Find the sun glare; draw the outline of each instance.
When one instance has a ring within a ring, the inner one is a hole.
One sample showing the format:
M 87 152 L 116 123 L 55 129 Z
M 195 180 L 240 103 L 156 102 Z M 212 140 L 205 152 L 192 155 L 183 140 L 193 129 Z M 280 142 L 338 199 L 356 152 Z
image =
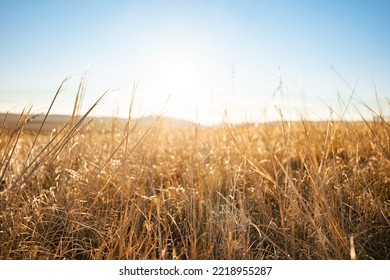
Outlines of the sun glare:
M 153 83 L 157 87 L 165 92 L 187 94 L 193 93 L 198 88 L 204 86 L 206 82 L 205 69 L 201 62 L 201 56 L 190 49 L 174 49 L 170 50 L 166 50 L 159 53 L 150 61 L 148 76 L 149 83 Z
M 198 113 L 206 110 L 208 114 L 204 114 L 202 121 L 210 122 L 212 117 L 209 112 L 216 111 L 211 109 L 211 87 L 213 78 L 210 63 L 205 54 L 190 46 L 172 46 L 167 47 L 161 47 L 154 55 L 150 55 L 143 72 L 141 80 L 145 94 L 143 96 L 144 100 L 150 100 L 145 107 L 146 112 L 151 110 L 158 111 L 165 106 L 167 114 L 173 117 L 192 120 L 200 120 Z M 167 102 L 169 96 L 169 101 Z

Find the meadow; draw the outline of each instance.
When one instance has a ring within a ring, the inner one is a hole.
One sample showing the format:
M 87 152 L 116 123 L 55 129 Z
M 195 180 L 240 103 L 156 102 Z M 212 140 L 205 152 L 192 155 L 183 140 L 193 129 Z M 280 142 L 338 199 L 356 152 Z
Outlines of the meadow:
M 114 117 L 104 122 L 78 113 L 78 99 L 72 115 L 56 128 L 48 127 L 44 118 L 34 127 L 29 126 L 34 120 L 28 109 L 19 115 L 12 126 L 5 121 L 11 116 L 3 115 L 0 133 L 0 259 L 271 259 L 390 259 L 390 124 L 380 112 L 374 120 L 346 121 L 342 119 L 319 122 L 304 120 L 290 122 L 282 117 L 278 122 L 233 125 L 227 122 L 219 127 L 205 127 L 197 124 L 181 126 L 173 125 L 160 115 L 147 125 L 138 119 L 121 120 Z

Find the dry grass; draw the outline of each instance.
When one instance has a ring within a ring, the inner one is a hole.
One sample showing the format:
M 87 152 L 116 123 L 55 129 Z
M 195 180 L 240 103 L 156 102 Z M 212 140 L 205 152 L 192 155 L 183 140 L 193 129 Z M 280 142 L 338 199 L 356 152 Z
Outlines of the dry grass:
M 0 259 L 351 259 L 390 259 L 390 125 L 381 117 L 375 122 L 327 122 L 319 123 L 305 121 L 290 123 L 284 121 L 265 124 L 235 126 L 227 124 L 223 128 L 188 127 L 179 129 L 165 125 L 161 120 L 147 127 L 130 121 L 122 125 L 114 120 L 111 125 L 104 126 L 77 118 L 77 109 L 63 130 L 31 132 L 24 128 L 30 117 L 29 112 L 24 112 L 15 128 L 0 127 L 0 148 L 1 181 L 0 190 Z

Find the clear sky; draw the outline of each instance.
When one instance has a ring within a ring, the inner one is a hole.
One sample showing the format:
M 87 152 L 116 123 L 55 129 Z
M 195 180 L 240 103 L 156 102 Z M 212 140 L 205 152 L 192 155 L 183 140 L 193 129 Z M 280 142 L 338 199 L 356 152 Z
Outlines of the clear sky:
M 114 89 L 97 108 L 95 115 L 112 115 L 114 111 L 126 116 L 133 83 L 138 82 L 134 115 L 159 114 L 167 101 L 163 114 L 205 123 L 220 122 L 225 110 L 232 121 L 253 121 L 275 117 L 275 106 L 282 109 L 284 114 L 292 118 L 297 111 L 312 119 L 330 117 L 329 106 L 337 111 L 348 98 L 355 84 L 354 105 L 365 114 L 363 103 L 375 108 L 376 92 L 384 101 L 384 110 L 389 108 L 390 87 L 390 0 L 347 1 L 299 0 L 252 1 L 242 0 L 230 1 L 204 0 L 184 1 L 156 0 L 122 1 L 74 0 L 60 1 L 0 1 L 0 111 L 16 111 L 31 104 L 35 113 L 46 111 L 56 90 L 63 78 L 71 76 L 52 113 L 71 114 L 78 81 L 87 67 L 88 82 L 84 108 L 88 108 L 106 89 Z

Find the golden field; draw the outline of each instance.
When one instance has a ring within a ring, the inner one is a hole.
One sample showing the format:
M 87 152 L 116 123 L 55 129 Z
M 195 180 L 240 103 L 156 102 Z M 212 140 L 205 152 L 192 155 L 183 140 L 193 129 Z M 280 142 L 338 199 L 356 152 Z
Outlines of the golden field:
M 31 117 L 26 110 L 11 127 L 3 120 L 0 135 L 0 164 L 1 168 L 0 203 L 0 259 L 390 259 L 390 125 L 382 116 L 373 121 L 348 122 L 344 121 L 312 122 L 303 120 L 296 122 L 284 121 L 260 124 L 233 125 L 226 123 L 220 127 L 205 127 L 197 125 L 174 126 L 161 117 L 147 125 L 138 120 L 121 121 L 115 118 L 105 122 L 73 115 L 67 122 L 56 129 L 45 129 L 45 124 L 29 129 L 28 124 Z

